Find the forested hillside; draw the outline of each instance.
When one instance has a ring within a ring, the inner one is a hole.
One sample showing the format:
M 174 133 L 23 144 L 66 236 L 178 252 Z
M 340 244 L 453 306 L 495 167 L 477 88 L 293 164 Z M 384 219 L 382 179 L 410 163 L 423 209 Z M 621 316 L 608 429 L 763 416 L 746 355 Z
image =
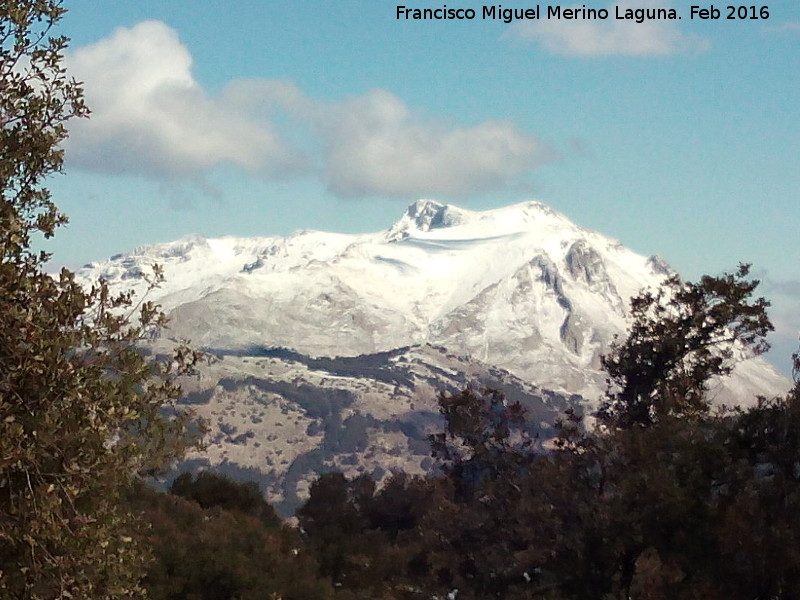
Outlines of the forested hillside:
M 729 371 L 735 348 L 761 352 L 769 325 L 763 300 L 752 297 L 755 287 L 743 266 L 737 273 L 686 285 L 673 280 L 657 294 L 645 294 L 634 300 L 635 327 L 604 360 L 611 386 L 592 426 L 570 411 L 557 422 L 558 436 L 550 448 L 526 434 L 524 409 L 493 390 L 470 388 L 438 398 L 446 429 L 430 438 L 431 451 L 441 470 L 437 476 L 422 477 L 396 472 L 383 487 L 366 475 L 351 480 L 336 472 L 323 475 L 312 485 L 310 499 L 297 511 L 297 528 L 280 527 L 254 488 L 239 487 L 211 475 L 185 476 L 171 488 L 178 500 L 151 493 L 146 518 L 153 522 L 157 560 L 145 581 L 155 598 L 358 598 L 573 599 L 648 598 L 791 599 L 800 594 L 800 522 L 800 383 L 786 397 L 760 400 L 754 408 L 712 410 L 706 394 L 709 378 Z M 181 522 L 175 509 L 186 504 Z M 290 570 L 300 578 L 282 578 Z

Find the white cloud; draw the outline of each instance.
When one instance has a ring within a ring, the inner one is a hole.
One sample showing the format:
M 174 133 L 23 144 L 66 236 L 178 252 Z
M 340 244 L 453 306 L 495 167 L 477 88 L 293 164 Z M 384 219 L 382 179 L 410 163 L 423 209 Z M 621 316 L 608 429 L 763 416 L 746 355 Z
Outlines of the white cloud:
M 511 179 L 535 169 L 549 158 L 545 146 L 534 137 L 521 133 L 508 121 L 489 121 L 470 128 L 449 128 L 416 116 L 400 98 L 383 90 L 374 90 L 340 105 L 323 110 L 317 118 L 325 142 L 327 183 L 332 191 L 341 196 L 360 196 L 374 194 L 402 196 L 436 195 L 451 196 L 499 188 Z
M 235 164 L 254 172 L 277 176 L 303 170 L 309 164 L 302 154 L 279 138 L 268 121 L 249 118 L 236 103 L 236 94 L 213 99 L 191 75 L 192 57 L 173 30 L 161 22 L 147 21 L 130 28 L 119 28 L 110 37 L 76 51 L 69 58 L 71 73 L 84 82 L 87 101 L 93 112 L 90 119 L 73 125 L 68 149 L 71 162 L 77 166 L 99 171 L 137 173 L 169 179 L 191 176 L 220 164 Z
M 800 21 L 788 21 L 779 25 L 772 27 L 767 28 L 767 30 L 776 32 L 787 33 L 800 32 Z
M 635 2 L 628 0 L 608 6 L 609 17 L 605 20 L 583 20 L 548 19 L 520 22 L 509 29 L 507 37 L 536 42 L 549 52 L 558 55 L 580 57 L 619 56 L 661 56 L 684 52 L 698 52 L 706 50 L 710 45 L 708 41 L 699 37 L 683 33 L 672 20 L 648 20 L 638 23 L 634 20 L 617 20 L 615 16 L 617 6 L 624 15 L 625 9 L 665 8 L 664 4 L 653 0 L 639 0 Z
M 71 72 L 85 83 L 87 101 L 93 112 L 90 119 L 73 125 L 67 155 L 72 166 L 103 172 L 136 174 L 165 181 L 202 179 L 204 173 L 222 164 L 233 164 L 265 177 L 314 176 L 324 181 L 332 192 L 341 196 L 383 195 L 413 197 L 428 195 L 454 196 L 500 188 L 539 166 L 548 157 L 544 145 L 532 136 L 519 131 L 508 121 L 489 121 L 470 128 L 451 127 L 416 114 L 401 99 L 385 90 L 374 90 L 341 103 L 316 101 L 290 81 L 258 79 L 232 81 L 214 98 L 191 76 L 192 58 L 175 31 L 159 21 L 150 21 L 117 30 L 108 38 L 75 51 L 69 58 Z M 276 133 L 276 116 L 280 117 L 282 137 Z

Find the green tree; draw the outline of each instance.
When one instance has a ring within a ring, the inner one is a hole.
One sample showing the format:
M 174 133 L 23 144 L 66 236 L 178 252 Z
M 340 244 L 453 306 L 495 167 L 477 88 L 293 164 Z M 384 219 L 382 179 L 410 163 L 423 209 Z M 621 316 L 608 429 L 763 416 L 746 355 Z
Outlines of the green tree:
M 699 283 L 683 283 L 676 277 L 669 278 L 656 293 L 644 292 L 630 302 L 634 322 L 625 342 L 614 344 L 602 363 L 609 377 L 609 391 L 598 415 L 605 424 L 614 427 L 650 426 L 666 415 L 688 416 L 707 413 L 708 408 L 707 387 L 712 377 L 728 375 L 739 357 L 760 354 L 767 350 L 766 334 L 773 329 L 766 312 L 769 304 L 764 298 L 751 298 L 759 282 L 747 279 L 750 265 L 741 265 L 736 273 L 718 277 L 704 276 Z
M 367 474 L 349 481 L 341 472 L 330 472 L 322 475 L 311 484 L 309 500 L 296 512 L 300 526 L 308 537 L 310 546 L 315 552 L 318 559 L 321 576 L 331 578 L 337 586 L 356 587 L 368 563 L 364 556 L 369 553 L 369 546 L 364 540 L 364 536 L 369 527 L 369 521 L 365 511 L 375 491 L 375 482 Z
M 177 477 L 170 487 L 170 493 L 194 501 L 205 509 L 217 506 L 226 510 L 242 512 L 257 517 L 267 526 L 278 528 L 281 522 L 274 509 L 264 498 L 263 494 L 256 483 L 251 481 L 238 483 L 223 475 L 207 471 L 202 471 L 194 479 L 190 473 L 184 473 Z
M 440 595 L 456 588 L 460 599 L 552 597 L 553 585 L 549 566 L 561 533 L 560 515 L 552 501 L 555 466 L 525 433 L 525 411 L 519 403 L 509 402 L 500 391 L 471 386 L 457 394 L 441 394 L 438 399 L 440 411 L 445 419 L 445 430 L 430 437 L 433 456 L 439 459 L 444 476 L 438 483 L 433 507 L 424 515 L 422 522 L 426 564 L 430 591 Z
M 518 402 L 510 403 L 500 391 L 469 386 L 458 394 L 441 393 L 438 399 L 440 412 L 445 420 L 445 431 L 429 436 L 432 454 L 441 461 L 445 473 L 463 483 L 467 494 L 471 484 L 490 478 L 494 480 L 515 475 L 519 467 L 519 458 L 524 456 L 532 441 L 521 431 L 525 420 L 523 407 Z
M 266 600 L 280 598 L 284 600 L 324 600 L 333 597 L 333 588 L 330 581 L 316 576 L 316 563 L 296 529 L 265 521 L 249 502 L 237 502 L 250 495 L 251 486 L 227 481 L 226 487 L 235 493 L 234 506 L 226 507 L 214 502 L 206 506 L 194 498 L 163 493 L 141 486 L 131 495 L 131 503 L 149 526 L 148 531 L 156 560 L 151 563 L 143 583 L 151 600 Z M 224 478 L 202 480 L 200 493 L 205 501 L 213 498 L 205 493 L 212 482 L 218 490 Z
M 717 557 L 726 552 L 720 523 L 726 519 L 728 502 L 737 507 L 741 498 L 738 491 L 755 482 L 753 465 L 736 457 L 736 435 L 745 435 L 748 445 L 754 440 L 735 413 L 711 414 L 707 391 L 711 379 L 729 374 L 738 359 L 762 353 L 767 347 L 765 336 L 772 328 L 766 313 L 767 301 L 752 296 L 759 282 L 747 280 L 749 268 L 743 264 L 735 274 L 702 278 L 699 283 L 684 283 L 672 277 L 656 293 L 646 292 L 631 301 L 634 324 L 626 340 L 614 345 L 602 362 L 609 375 L 609 391 L 598 415 L 601 428 L 585 434 L 573 427 L 562 428 L 560 459 L 572 473 L 568 480 L 581 491 L 572 503 L 578 525 L 570 534 L 566 555 L 578 566 L 570 576 L 563 570 L 559 577 L 566 596 L 589 599 L 605 597 L 692 598 L 719 597 L 711 591 L 725 589 L 733 576 L 732 562 L 720 562 Z
M 786 434 L 791 417 L 757 414 L 751 427 L 729 415 L 710 414 L 707 393 L 710 378 L 728 374 L 738 358 L 764 351 L 764 335 L 771 329 L 764 299 L 752 299 L 757 282 L 747 280 L 748 268 L 743 266 L 733 275 L 703 278 L 697 285 L 672 278 L 657 292 L 643 294 L 632 301 L 634 323 L 628 339 L 615 345 L 603 362 L 609 376 L 610 389 L 599 416 L 600 428 L 586 432 L 574 411 L 558 424 L 559 436 L 553 454 L 531 453 L 519 432 L 525 414 L 498 395 L 469 389 L 457 395 L 440 397 L 440 409 L 446 421 L 446 431 L 431 437 L 433 453 L 441 460 L 445 478 L 434 507 L 423 522 L 427 573 L 439 579 L 430 589 L 439 593 L 456 587 L 465 599 L 549 597 L 601 600 L 608 598 L 709 598 L 714 590 L 737 588 L 725 582 L 726 577 L 759 598 L 789 587 L 792 580 L 785 566 L 794 556 L 780 562 L 760 550 L 754 553 L 731 544 L 747 523 L 744 514 L 768 515 L 775 510 L 775 477 L 758 479 L 756 472 L 773 462 L 789 475 L 798 463 L 794 451 L 781 460 L 794 433 Z M 785 542 L 794 547 L 790 526 L 748 532 L 773 553 Z M 770 433 L 771 437 L 759 443 L 761 459 L 740 459 L 731 451 Z M 736 556 L 736 563 L 719 561 L 720 554 Z M 776 427 L 764 428 L 761 418 L 769 417 Z M 738 492 L 758 488 L 758 494 Z M 760 528 L 766 519 L 752 521 Z M 740 443 L 732 433 L 746 437 Z
M 758 404 L 739 414 L 732 420 L 725 446 L 731 454 L 730 468 L 721 479 L 720 492 L 715 503 L 719 549 L 716 553 L 720 558 L 715 574 L 722 594 L 762 599 L 788 599 L 800 596 L 800 574 L 796 566 L 800 563 L 800 355 L 794 354 L 795 385 L 785 397 L 759 400 Z
M 132 516 L 122 506 L 120 498 L 136 473 L 148 473 L 181 451 L 185 439 L 186 417 L 168 417 L 162 408 L 180 397 L 174 377 L 191 367 L 197 356 L 183 347 L 166 361 L 147 360 L 136 345 L 165 323 L 156 306 L 145 301 L 134 307 L 131 296 L 114 297 L 102 282 L 86 291 L 68 269 L 53 277 L 43 270 L 48 256 L 30 248 L 36 236 L 50 237 L 66 219 L 53 203 L 45 181 L 62 169 L 67 121 L 88 115 L 80 85 L 68 76 L 62 64 L 67 38 L 49 35 L 65 11 L 56 0 L 13 0 L 0 3 L 0 596 L 13 599 L 88 598 L 116 598 L 137 596 L 146 553 L 140 548 Z

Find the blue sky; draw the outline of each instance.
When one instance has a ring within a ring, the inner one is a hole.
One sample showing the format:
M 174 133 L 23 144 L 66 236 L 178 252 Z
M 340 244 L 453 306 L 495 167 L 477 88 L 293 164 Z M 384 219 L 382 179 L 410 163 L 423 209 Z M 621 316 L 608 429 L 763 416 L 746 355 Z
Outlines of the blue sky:
M 140 1 L 105 0 L 102 4 L 67 0 L 61 30 L 72 39 L 68 66 L 84 83 L 93 118 L 71 126 L 66 174 L 53 182 L 54 198 L 72 221 L 47 247 L 57 263 L 75 266 L 147 243 L 176 239 L 184 235 L 284 235 L 301 228 L 363 233 L 387 228 L 415 198 L 430 197 L 477 210 L 535 198 L 552 206 L 581 225 L 610 235 L 640 253 L 661 255 L 687 278 L 733 269 L 738 262 L 751 262 L 774 306 L 776 362 L 786 368 L 800 325 L 800 4 L 793 0 L 769 1 L 769 19 L 728 20 L 723 6 L 720 20 L 689 19 L 690 0 L 627 0 L 621 8 L 673 7 L 682 20 L 616 21 L 610 1 L 586 1 L 585 7 L 610 9 L 608 20 L 482 21 L 479 2 L 465 1 L 406 3 L 415 8 L 478 8 L 475 20 L 397 20 L 396 4 L 378 0 Z M 508 1 L 504 8 L 530 8 L 532 2 Z

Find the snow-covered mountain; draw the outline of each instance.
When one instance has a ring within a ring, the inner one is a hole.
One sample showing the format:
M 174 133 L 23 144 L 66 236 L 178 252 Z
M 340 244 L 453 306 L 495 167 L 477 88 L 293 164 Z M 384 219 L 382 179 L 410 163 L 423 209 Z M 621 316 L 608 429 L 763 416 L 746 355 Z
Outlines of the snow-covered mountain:
M 422 199 L 411 205 L 401 219 L 386 231 L 357 236 L 303 230 L 285 238 L 205 238 L 193 235 L 171 243 L 149 246 L 90 265 L 81 273 L 88 278 L 103 277 L 116 289 L 145 289 L 141 276 L 154 262 L 163 265 L 167 282 L 150 297 L 162 304 L 171 317 L 171 335 L 188 338 L 203 348 L 241 351 L 251 347 L 285 347 L 312 356 L 353 356 L 424 344 L 441 346 L 508 370 L 539 385 L 593 398 L 603 391 L 598 358 L 614 335 L 625 332 L 628 299 L 645 287 L 656 287 L 670 269 L 659 257 L 643 258 L 603 235 L 580 228 L 560 214 L 536 201 L 478 213 Z M 782 386 L 786 382 L 773 372 L 767 378 Z
M 454 389 L 468 381 L 465 374 L 504 386 L 523 397 L 546 421 L 568 404 L 592 404 L 602 395 L 604 378 L 598 360 L 616 334 L 625 334 L 628 300 L 645 287 L 656 287 L 671 270 L 659 257 L 642 257 L 601 234 L 583 229 L 539 202 L 529 202 L 480 213 L 421 199 L 410 206 L 400 220 L 385 231 L 357 236 L 304 230 L 287 237 L 206 239 L 195 235 L 170 243 L 148 246 L 88 266 L 79 273 L 88 280 L 104 277 L 113 289 L 145 291 L 143 275 L 155 262 L 163 266 L 167 283 L 150 294 L 171 316 L 169 336 L 188 338 L 217 357 L 193 386 L 189 398 L 213 424 L 208 461 L 256 469 L 270 480 L 270 497 L 288 501 L 300 488 L 287 489 L 285 479 L 326 467 L 424 469 L 413 434 L 432 424 L 436 385 Z M 777 394 L 787 390 L 789 382 L 763 360 L 745 362 L 718 391 L 727 401 L 748 402 L 758 393 Z M 348 455 L 338 445 L 355 418 L 363 435 Z M 305 407 L 300 390 L 319 397 L 325 409 Z M 354 357 L 344 371 L 334 357 Z

